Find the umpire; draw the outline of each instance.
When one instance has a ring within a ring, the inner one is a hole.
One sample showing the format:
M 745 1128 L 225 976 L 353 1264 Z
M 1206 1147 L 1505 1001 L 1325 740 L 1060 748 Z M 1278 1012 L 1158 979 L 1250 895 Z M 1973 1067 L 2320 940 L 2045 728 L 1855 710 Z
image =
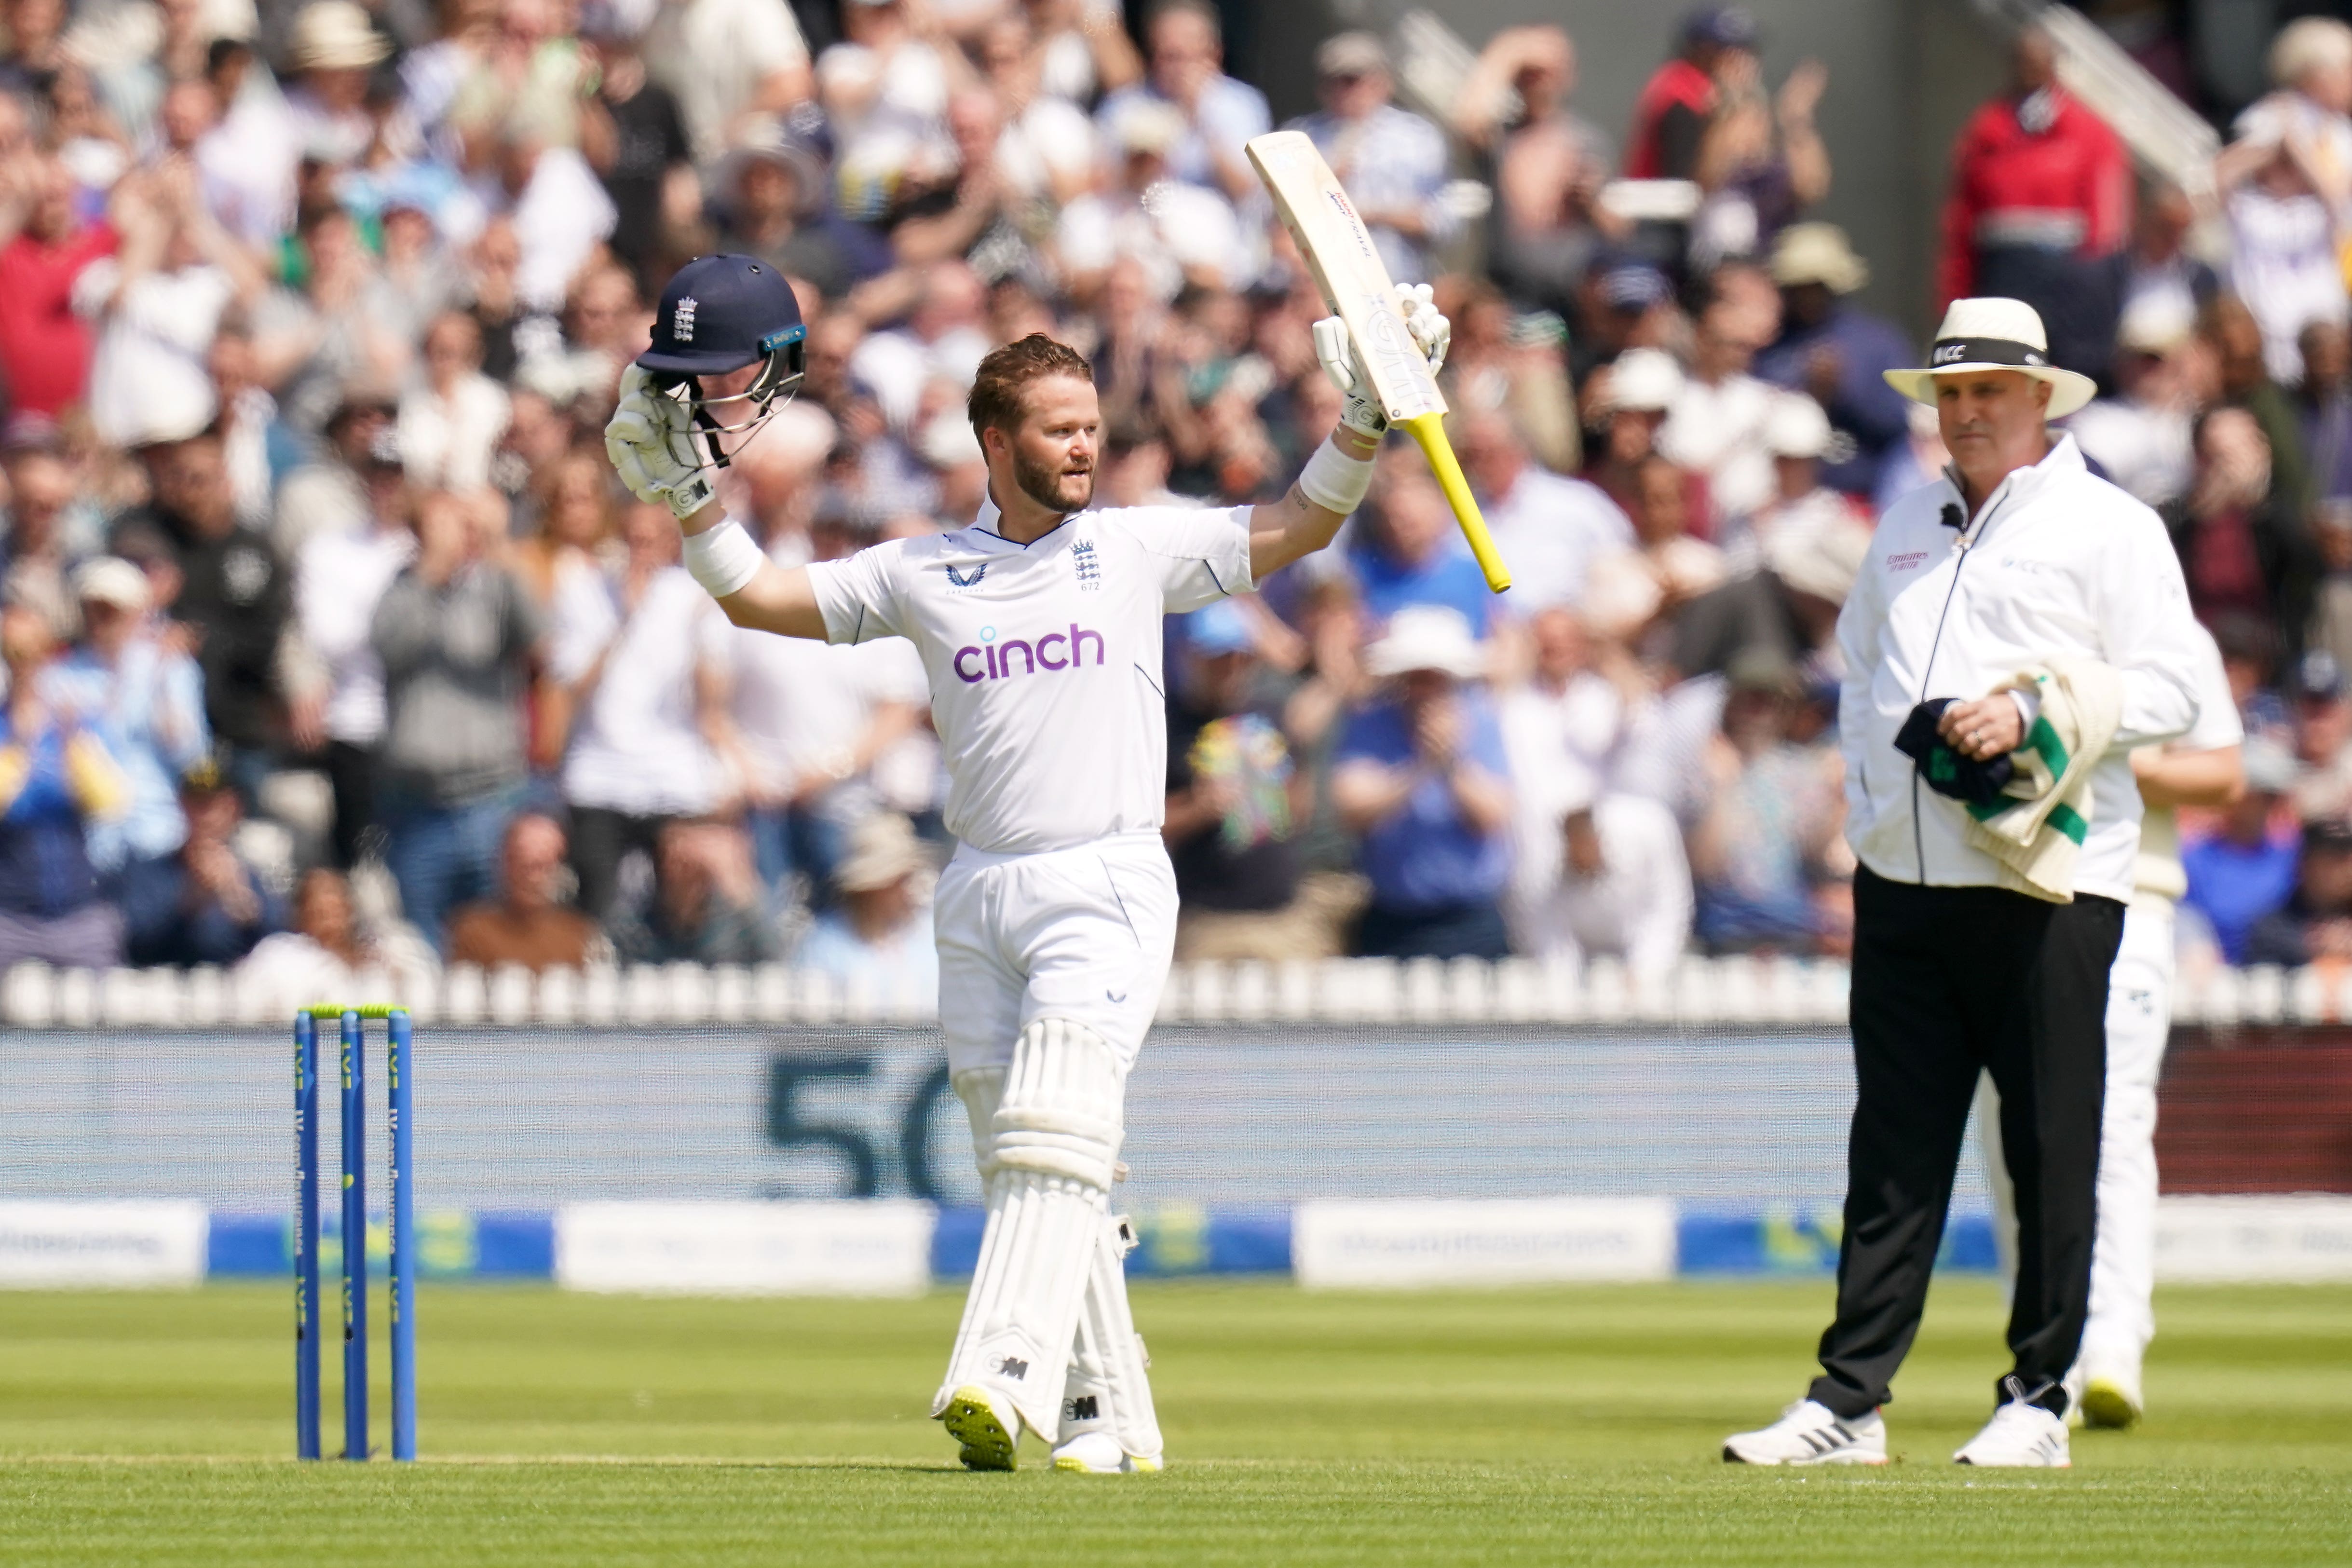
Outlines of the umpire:
M 1835 1319 L 1819 1345 L 1822 1373 L 1775 1425 L 1726 1440 L 1726 1460 L 1753 1463 L 1885 1463 L 1888 1386 L 1916 1335 L 1940 1241 L 1975 1083 L 1988 1068 L 2001 1094 L 2001 1133 L 2019 1207 L 2018 1268 L 2007 1339 L 2015 1363 L 1999 1382 L 1994 1417 L 1954 1458 L 1970 1466 L 2068 1465 L 2063 1375 L 2075 1357 L 2087 1310 L 2104 1079 L 2104 1009 L 2137 858 L 2141 809 L 2128 750 L 2185 731 L 2197 711 L 2196 643 L 2180 565 L 2155 513 L 2089 471 L 2072 437 L 2046 426 L 2091 399 L 2089 378 L 2050 365 L 2041 318 L 2016 300 L 1972 299 L 1951 305 L 1926 368 L 1885 373 L 1898 392 L 1936 407 L 1951 463 L 1940 481 L 1903 497 L 1886 511 L 1838 626 L 1845 671 L 1839 707 L 1850 841 L 1858 857 L 1851 1018 L 1857 1081 Z M 1969 833 L 2034 723 L 2040 700 L 2005 689 L 2054 661 L 2110 693 L 2120 717 L 2075 811 L 2061 805 L 2044 828 L 2077 840 L 2071 888 L 2034 891 Z

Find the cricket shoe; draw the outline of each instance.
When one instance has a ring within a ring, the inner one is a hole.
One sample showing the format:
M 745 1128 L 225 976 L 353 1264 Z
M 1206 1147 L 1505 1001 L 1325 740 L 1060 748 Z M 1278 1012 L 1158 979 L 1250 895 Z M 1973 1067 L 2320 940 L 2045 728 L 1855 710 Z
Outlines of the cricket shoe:
M 1054 1448 L 1052 1464 L 1056 1470 L 1087 1474 L 1129 1474 L 1157 1472 L 1163 1467 L 1158 1457 L 1139 1457 L 1127 1454 L 1109 1432 L 1097 1431 L 1080 1434 Z
M 965 1468 L 977 1470 L 1012 1471 L 1017 1468 L 1021 1420 L 1007 1399 L 982 1384 L 973 1384 L 957 1386 L 939 1417 L 950 1434 L 961 1444 L 960 1458 Z
M 1832 1464 L 1883 1465 L 1887 1462 L 1885 1425 L 1875 1409 L 1859 1417 L 1842 1418 L 1809 1397 L 1788 1406 L 1779 1420 L 1765 1428 L 1732 1436 L 1725 1441 L 1722 1452 L 1725 1462 L 1768 1466 Z
M 2087 1362 L 2081 1368 L 2082 1385 L 2077 1398 L 2084 1423 L 2093 1427 L 2125 1429 L 2135 1426 L 2143 1416 L 2144 1405 L 2139 1369 L 2136 1363 L 2118 1362 Z
M 1953 1455 L 1956 1463 L 1979 1468 L 2072 1468 L 2068 1430 L 2063 1418 L 2028 1401 L 2021 1380 L 2013 1376 L 2003 1380 L 2011 1399 L 2001 1405 L 1978 1435 Z

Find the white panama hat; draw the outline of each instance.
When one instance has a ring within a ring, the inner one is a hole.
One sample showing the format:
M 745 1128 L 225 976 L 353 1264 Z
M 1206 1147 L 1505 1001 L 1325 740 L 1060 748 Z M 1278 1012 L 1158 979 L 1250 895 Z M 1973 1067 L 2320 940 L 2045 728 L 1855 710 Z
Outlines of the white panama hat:
M 1401 608 L 1391 617 L 1385 635 L 1367 647 L 1364 657 L 1367 668 L 1378 679 L 1388 679 L 1417 670 L 1436 670 L 1461 680 L 1476 679 L 1486 672 L 1486 657 L 1466 618 L 1459 611 L 1445 605 L 1414 605 Z
M 382 61 L 392 52 L 390 43 L 375 32 L 367 11 L 352 0 L 317 0 L 298 14 L 291 32 L 290 53 L 295 69 L 368 69 Z
M 1822 407 L 1810 396 L 1801 393 L 1783 393 L 1774 399 L 1764 422 L 1763 437 L 1767 452 L 1774 458 L 1820 458 L 1828 452 L 1834 437 L 1834 431 Z
M 1934 405 L 1936 375 L 1994 370 L 2017 371 L 2052 384 L 2047 417 L 2054 419 L 2077 411 L 2093 400 L 2097 387 L 2091 377 L 2051 364 L 2043 324 L 2036 310 L 2023 301 L 2003 298 L 1955 300 L 1939 327 L 1927 368 L 1886 370 L 1883 377 L 1893 388 L 1917 403 Z
M 1612 365 L 1601 411 L 1664 412 L 1671 408 L 1682 391 L 1685 380 L 1680 366 L 1670 354 L 1657 349 L 1638 347 L 1625 350 Z

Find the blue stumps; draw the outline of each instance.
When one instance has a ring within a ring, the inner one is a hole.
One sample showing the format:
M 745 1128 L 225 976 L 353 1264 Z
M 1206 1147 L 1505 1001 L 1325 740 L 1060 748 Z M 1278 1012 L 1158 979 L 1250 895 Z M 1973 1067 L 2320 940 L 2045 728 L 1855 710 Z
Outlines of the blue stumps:
M 297 1132 L 296 1214 L 292 1233 L 296 1279 L 295 1374 L 297 1447 L 299 1458 L 316 1459 L 320 1457 L 320 1234 L 318 1151 L 318 1082 L 315 1020 L 305 1012 L 295 1022 L 295 1117 Z
M 341 1233 L 345 1459 L 365 1460 L 369 1453 L 366 1296 L 367 1215 L 365 1199 L 363 1063 L 364 1041 L 359 1013 L 347 1010 L 341 1016 Z
M 416 1458 L 415 1290 L 417 1246 L 413 1166 L 413 1037 L 410 1015 L 401 1007 L 322 1004 L 302 1009 L 296 1019 L 297 1215 L 292 1235 L 297 1277 L 297 1452 L 301 1459 L 320 1458 L 320 1314 L 318 1019 L 338 1018 L 341 1167 L 341 1238 L 345 1459 L 362 1462 L 370 1458 L 367 1300 L 368 1253 L 364 1072 L 365 1019 L 386 1020 L 390 1216 L 392 1458 L 402 1461 Z
M 415 1236 L 412 1164 L 412 1035 L 408 1014 L 395 1011 L 388 1020 L 387 1073 L 391 1146 L 390 1187 L 391 1342 L 392 1456 L 395 1461 L 415 1458 Z

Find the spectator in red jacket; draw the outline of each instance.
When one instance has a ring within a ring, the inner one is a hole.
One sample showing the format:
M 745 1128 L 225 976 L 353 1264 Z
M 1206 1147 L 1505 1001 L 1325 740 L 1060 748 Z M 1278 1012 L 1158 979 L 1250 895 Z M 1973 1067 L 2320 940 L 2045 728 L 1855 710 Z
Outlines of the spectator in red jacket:
M 2118 249 L 2128 235 L 2133 171 L 2116 133 L 2056 84 L 2054 46 L 2046 32 L 2029 26 L 2015 40 L 2011 90 L 1979 109 L 1957 144 L 1937 275 L 1939 309 L 1957 298 L 1990 295 L 2020 299 L 2034 306 L 2050 331 L 2050 357 L 2061 365 L 2095 375 L 2105 373 L 2114 317 L 2097 307 L 2101 287 L 2090 263 Z
M 1705 7 L 1689 14 L 1683 22 L 1681 52 L 1656 69 L 1637 100 L 1624 171 L 1633 179 L 1693 179 L 1696 174 L 1700 145 L 1718 100 L 1717 78 L 1729 57 L 1754 57 L 1758 35 L 1754 17 L 1742 6 L 1727 5 Z
M 55 416 L 82 396 L 93 350 L 89 324 L 71 308 L 74 281 L 89 263 L 115 251 L 114 228 L 105 221 L 85 224 L 75 215 L 73 178 L 56 158 L 27 158 L 7 171 L 0 189 L 0 373 L 5 373 L 11 409 Z

